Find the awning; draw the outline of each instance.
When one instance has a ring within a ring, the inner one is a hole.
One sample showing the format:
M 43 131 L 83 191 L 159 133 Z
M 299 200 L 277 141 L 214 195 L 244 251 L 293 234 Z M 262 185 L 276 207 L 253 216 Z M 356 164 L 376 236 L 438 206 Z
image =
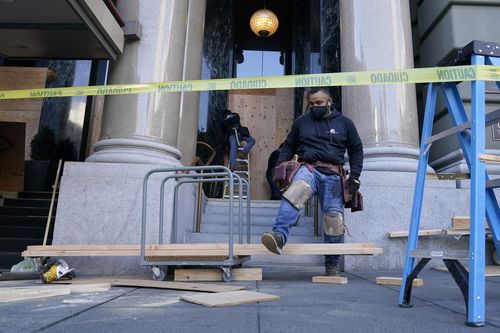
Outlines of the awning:
M 121 22 L 117 13 L 111 11 L 115 8 L 106 0 L 0 0 L 0 55 L 11 58 L 39 58 L 62 59 L 115 59 L 123 51 L 124 37 L 123 31 L 117 19 Z

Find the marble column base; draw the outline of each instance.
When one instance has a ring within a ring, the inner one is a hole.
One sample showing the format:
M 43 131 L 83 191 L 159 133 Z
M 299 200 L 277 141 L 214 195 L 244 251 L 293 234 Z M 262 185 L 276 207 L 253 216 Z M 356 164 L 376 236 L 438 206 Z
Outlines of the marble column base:
M 406 250 L 407 238 L 388 238 L 388 232 L 408 230 L 411 218 L 412 203 L 414 194 L 416 176 L 415 172 L 398 172 L 364 171 L 362 175 L 362 181 L 361 190 L 364 195 L 364 211 L 352 213 L 346 208 L 345 217 L 347 227 L 351 236 L 346 236 L 345 243 L 373 243 L 385 250 L 383 254 L 372 256 L 345 256 L 345 270 L 350 271 L 401 270 L 404 266 L 404 255 Z M 420 229 L 449 229 L 451 225 L 451 217 L 456 216 L 468 216 L 470 204 L 470 181 L 462 181 L 461 188 L 457 188 L 456 180 L 438 180 L 426 179 L 423 203 L 421 214 Z M 452 236 L 430 236 L 419 238 L 419 248 L 430 249 L 466 250 L 468 246 L 468 237 L 463 237 L 457 240 Z M 442 261 L 437 261 L 429 266 L 442 265 Z
M 143 180 L 145 173 L 152 169 L 169 167 L 174 165 L 155 164 L 69 162 L 65 164 L 60 188 L 53 240 L 53 245 L 105 245 L 140 244 L 142 218 Z M 140 266 L 140 257 L 70 257 L 66 258 L 69 265 L 75 269 L 78 275 L 109 275 L 150 273 L 150 267 Z M 160 182 L 168 174 L 153 174 L 148 183 L 148 200 L 146 220 L 146 243 L 158 243 L 159 229 Z M 185 230 L 192 230 L 197 193 L 195 184 L 185 184 L 180 187 L 178 206 L 177 240 L 182 243 Z M 171 239 L 174 181 L 168 181 L 165 188 L 164 242 L 169 243 Z
M 419 150 L 415 148 L 399 147 L 378 147 L 374 148 L 364 148 L 364 154 L 363 171 L 384 171 L 407 172 L 416 172 L 418 167 L 418 162 Z M 429 166 L 427 172 L 434 172 Z
M 87 162 L 130 163 L 159 164 L 181 165 L 179 161 L 182 155 L 178 149 L 168 144 L 161 142 L 149 137 L 134 136 L 132 137 L 124 138 L 104 139 L 97 142 L 93 148 L 95 152 L 86 159 Z

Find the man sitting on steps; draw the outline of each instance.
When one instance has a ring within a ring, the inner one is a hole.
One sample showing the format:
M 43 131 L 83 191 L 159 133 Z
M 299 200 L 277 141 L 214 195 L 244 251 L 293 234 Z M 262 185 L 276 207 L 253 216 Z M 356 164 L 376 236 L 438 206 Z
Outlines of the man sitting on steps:
M 241 159 L 246 159 L 248 154 L 254 145 L 256 140 L 251 136 L 249 131 L 247 127 L 243 127 L 240 122 L 240 118 L 238 114 L 229 110 L 225 110 L 223 114 L 223 118 L 222 123 L 224 132 L 227 133 L 229 144 L 230 169 L 234 170 L 236 166 L 236 162 L 237 156 Z M 238 148 L 238 141 L 244 141 L 248 144 L 239 152 L 237 152 Z M 238 135 L 238 138 L 235 136 Z
M 328 88 L 310 88 L 308 96 L 309 111 L 294 121 L 289 135 L 281 148 L 277 164 L 290 160 L 296 153 L 302 164 L 293 179 L 292 183 L 284 193 L 273 230 L 262 235 L 261 240 L 264 246 L 273 253 L 280 254 L 289 237 L 290 228 L 296 221 L 303 206 L 314 194 L 318 195 L 323 214 L 324 239 L 325 243 L 343 243 L 345 227 L 343 221 L 344 209 L 342 180 L 340 173 L 345 162 L 344 157 L 346 149 L 349 156 L 350 172 L 347 189 L 352 195 L 359 189 L 360 183 L 359 179 L 363 163 L 363 150 L 362 143 L 355 126 L 351 120 L 340 113 L 332 105 L 332 99 Z M 340 255 L 329 255 L 325 257 L 325 275 L 338 276 L 340 272 Z

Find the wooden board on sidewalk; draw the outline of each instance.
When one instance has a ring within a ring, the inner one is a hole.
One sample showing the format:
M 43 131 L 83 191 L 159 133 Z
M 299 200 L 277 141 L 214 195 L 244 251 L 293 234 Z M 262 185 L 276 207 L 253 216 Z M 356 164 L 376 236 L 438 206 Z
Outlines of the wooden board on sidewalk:
M 199 268 L 200 269 L 194 268 L 196 269 L 176 269 L 174 275 L 174 281 L 222 281 L 222 270 L 217 268 L 213 269 Z M 232 276 L 233 281 L 262 281 L 262 268 L 236 268 L 231 270 Z
M 91 277 L 77 278 L 70 280 L 55 281 L 53 284 L 60 284 L 67 285 L 72 288 L 76 286 L 81 286 L 83 291 L 86 285 L 107 284 L 114 286 L 137 287 L 146 288 L 171 289 L 180 290 L 210 292 L 223 292 L 243 290 L 246 289 L 244 287 L 225 284 L 190 283 L 182 282 L 160 281 L 153 281 L 150 277 L 144 276 L 131 276 L 129 277 Z
M 119 279 L 111 282 L 111 286 L 121 286 L 136 287 L 149 288 L 170 289 L 179 290 L 198 291 L 216 293 L 224 292 L 237 291 L 243 290 L 246 288 L 239 286 L 226 285 L 218 284 L 212 284 L 192 283 L 180 282 L 158 281 L 134 280 Z
M 278 300 L 281 298 L 276 295 L 266 294 L 257 292 L 247 291 L 236 291 L 232 292 L 226 292 L 211 294 L 207 294 L 185 295 L 181 296 L 181 299 L 190 302 L 210 307 L 226 306 L 252 303 L 266 301 Z
M 39 286 L 41 287 L 28 287 L 6 288 L 0 288 L 0 303 L 7 302 L 33 299 L 50 297 L 70 294 L 71 291 L 69 287 L 56 287 L 56 288 L 49 286 L 45 287 Z
M 377 277 L 376 279 L 376 283 L 380 285 L 388 285 L 401 286 L 402 282 L 402 278 L 400 277 Z M 423 280 L 418 278 L 413 280 L 412 286 L 414 287 L 418 287 L 423 286 Z
M 338 284 L 346 284 L 349 282 L 348 281 L 347 277 L 339 276 L 313 276 L 312 278 L 312 282 L 315 283 L 319 283 Z
M 28 246 L 27 250 L 22 253 L 22 256 L 29 257 L 56 256 L 140 256 L 140 245 L 51 245 L 49 246 Z M 322 243 L 306 243 L 300 244 L 287 244 L 284 249 L 282 255 L 371 255 L 383 253 L 383 249 L 375 246 L 373 243 L 338 243 L 334 244 Z M 146 248 L 146 256 L 151 257 L 170 257 L 189 256 L 193 257 L 200 256 L 208 257 L 213 256 L 224 256 L 228 254 L 228 244 L 224 243 L 192 244 L 186 243 L 184 244 L 174 244 L 148 245 Z M 262 255 L 276 255 L 269 251 L 261 244 L 234 244 L 234 255 L 239 256 Z

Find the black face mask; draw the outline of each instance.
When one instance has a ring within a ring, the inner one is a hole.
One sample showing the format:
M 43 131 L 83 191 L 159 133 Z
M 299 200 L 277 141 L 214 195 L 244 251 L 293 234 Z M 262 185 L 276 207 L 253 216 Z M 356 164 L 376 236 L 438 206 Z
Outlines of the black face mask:
M 319 120 L 325 116 L 329 111 L 330 110 L 330 106 L 329 105 L 326 105 L 322 106 L 314 106 L 310 107 L 310 111 L 313 118 L 317 120 Z

